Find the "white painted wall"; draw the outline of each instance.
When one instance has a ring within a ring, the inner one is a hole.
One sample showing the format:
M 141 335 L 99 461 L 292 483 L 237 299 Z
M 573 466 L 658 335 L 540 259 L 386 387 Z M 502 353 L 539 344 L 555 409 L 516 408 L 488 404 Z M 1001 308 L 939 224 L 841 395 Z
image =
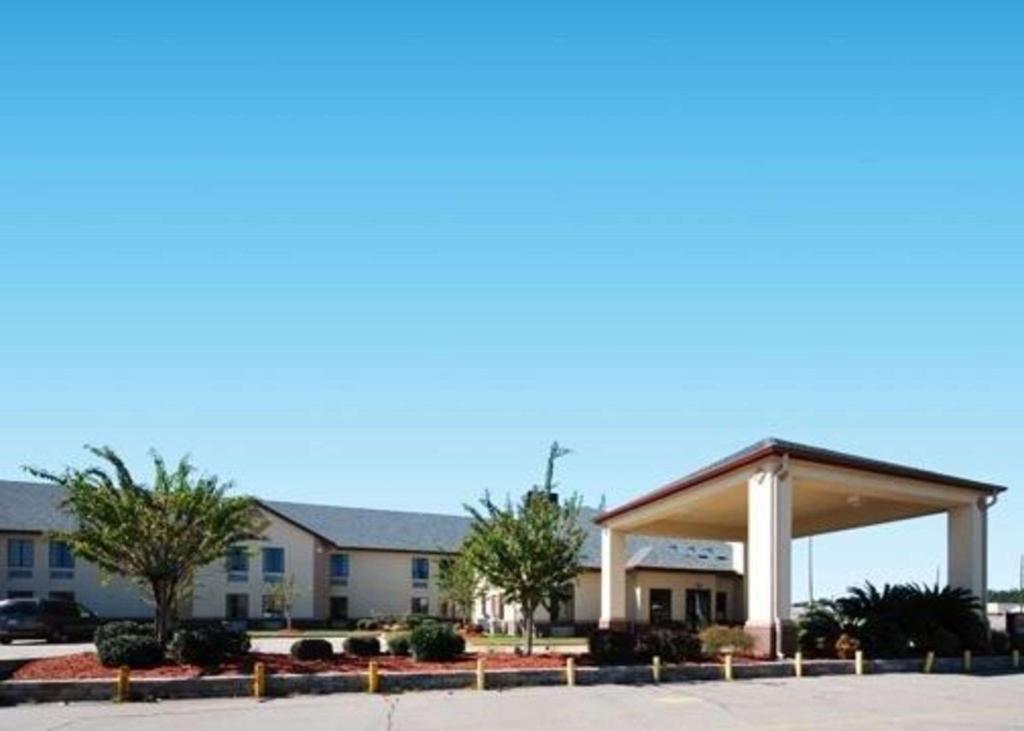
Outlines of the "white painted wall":
M 331 585 L 329 592 L 331 596 L 348 596 L 349 618 L 372 617 L 386 615 L 402 615 L 410 613 L 413 596 L 427 598 L 429 614 L 441 615 L 442 596 L 438 584 L 441 554 L 395 552 L 354 549 L 334 551 L 349 554 L 349 578 L 347 587 Z M 414 587 L 412 577 L 412 562 L 414 557 L 427 557 L 430 563 L 429 577 L 426 588 Z
M 244 582 L 228 581 L 225 560 L 216 561 L 197 573 L 191 615 L 196 618 L 221 618 L 225 616 L 227 594 L 247 594 L 249 598 L 249 619 L 262 619 L 262 598 L 267 589 L 262 569 L 262 548 L 283 547 L 285 555 L 285 576 L 294 575 L 297 594 L 292 612 L 294 619 L 314 619 L 314 558 L 317 541 L 311 534 L 271 514 L 263 513 L 269 522 L 264 541 L 252 541 L 244 544 L 249 551 L 249 563 L 248 580 Z
M 0 533 L 0 598 L 6 598 L 11 591 L 30 591 L 34 597 L 45 598 L 53 591 L 74 592 L 75 600 L 102 617 L 129 618 L 141 618 L 153 616 L 152 607 L 134 585 L 121 577 L 103 577 L 96 566 L 76 557 L 72 579 L 52 579 L 49 564 L 49 537 L 40 534 L 10 533 Z M 8 559 L 8 538 L 28 539 L 33 541 L 34 551 L 32 578 L 9 578 Z

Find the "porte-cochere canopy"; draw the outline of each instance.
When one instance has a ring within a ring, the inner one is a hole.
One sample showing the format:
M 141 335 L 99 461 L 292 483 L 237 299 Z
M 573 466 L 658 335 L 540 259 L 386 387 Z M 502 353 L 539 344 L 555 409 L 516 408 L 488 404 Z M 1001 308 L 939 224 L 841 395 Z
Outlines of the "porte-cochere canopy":
M 791 607 L 790 555 L 792 538 L 941 513 L 948 514 L 948 583 L 966 588 L 984 601 L 986 588 L 986 513 L 1005 487 L 801 444 L 770 438 L 629 502 L 600 514 L 595 520 L 602 526 L 602 625 L 611 626 L 625 622 L 624 537 L 630 533 L 732 541 L 743 545 L 747 627 L 758 641 L 758 651 L 765 655 L 787 652 L 792 644 L 787 630 Z

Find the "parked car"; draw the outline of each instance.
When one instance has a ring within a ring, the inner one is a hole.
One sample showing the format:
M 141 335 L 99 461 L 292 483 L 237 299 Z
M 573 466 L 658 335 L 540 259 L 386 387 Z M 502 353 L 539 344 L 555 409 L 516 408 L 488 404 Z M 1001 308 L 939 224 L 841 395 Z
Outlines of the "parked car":
M 97 616 L 87 608 L 72 601 L 34 598 L 0 600 L 0 643 L 8 644 L 14 639 L 42 639 L 52 642 L 60 642 L 72 640 L 91 640 L 99 622 Z

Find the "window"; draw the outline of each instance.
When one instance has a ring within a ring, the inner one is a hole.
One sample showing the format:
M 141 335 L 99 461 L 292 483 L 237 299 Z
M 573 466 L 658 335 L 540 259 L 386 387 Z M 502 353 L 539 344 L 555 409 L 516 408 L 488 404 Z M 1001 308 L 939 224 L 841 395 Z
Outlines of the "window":
M 243 620 L 248 619 L 249 613 L 249 598 L 247 594 L 226 594 L 226 610 L 225 615 L 227 620 Z
M 63 602 L 75 602 L 75 595 L 73 591 L 50 591 L 48 597 L 51 600 Z
M 332 596 L 330 599 L 330 620 L 348 620 L 348 597 L 344 596 Z
M 718 591 L 715 596 L 715 618 L 716 622 L 721 622 L 726 621 L 728 613 L 728 594 L 725 592 Z
M 262 550 L 263 574 L 279 575 L 284 573 L 285 565 L 285 554 L 283 548 L 265 548 Z
M 414 587 L 425 588 L 429 579 L 430 567 L 428 558 L 422 557 L 413 557 L 411 566 L 412 570 L 412 579 Z
M 33 598 L 34 594 L 31 590 L 9 590 L 6 596 L 10 599 L 29 599 Z
M 338 585 L 347 585 L 349 576 L 349 558 L 348 554 L 332 554 L 330 558 L 330 578 L 331 584 Z
M 670 589 L 656 588 L 649 589 L 649 621 L 651 625 L 665 625 L 671 622 L 672 608 L 672 593 Z
M 7 542 L 8 552 L 7 561 L 9 578 L 31 578 L 34 561 L 34 544 L 31 539 L 11 538 Z
M 229 548 L 226 560 L 226 566 L 229 582 L 244 582 L 248 580 L 249 560 L 249 556 L 247 551 L 244 547 L 238 546 L 234 546 Z
M 570 584 L 566 589 L 560 600 L 551 607 L 550 616 L 550 620 L 552 624 L 559 623 L 572 623 L 574 620 L 575 596 L 575 587 Z
M 283 598 L 279 595 L 263 595 L 262 600 L 262 612 L 264 616 L 275 617 L 283 616 L 284 612 L 284 607 Z
M 711 591 L 704 589 L 687 589 L 685 594 L 686 602 L 686 619 L 691 628 L 702 628 L 711 622 Z
M 49 557 L 50 579 L 72 579 L 74 575 L 74 557 L 70 547 L 66 542 L 60 541 L 50 541 L 49 546 Z
M 425 615 L 429 614 L 429 600 L 425 597 L 413 597 L 411 601 L 411 614 Z

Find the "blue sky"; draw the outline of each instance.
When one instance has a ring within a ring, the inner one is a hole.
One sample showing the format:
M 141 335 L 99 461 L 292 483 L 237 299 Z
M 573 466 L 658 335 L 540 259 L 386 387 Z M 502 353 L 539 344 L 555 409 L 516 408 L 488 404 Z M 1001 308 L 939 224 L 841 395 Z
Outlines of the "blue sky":
M 150 445 L 171 458 L 188 451 L 199 465 L 265 497 L 451 513 L 480 493 L 517 491 L 540 479 L 546 445 L 556 438 L 577 450 L 560 464 L 563 487 L 615 504 L 769 434 L 1008 484 L 991 522 L 991 584 L 1015 583 L 1021 518 L 1024 280 L 1024 111 L 1020 4 L 862 3 L 843 8 L 809 4 L 566 3 L 471 4 L 177 3 L 162 9 L 126 3 L 21 5 L 7 10 L 0 31 L 0 410 L 0 477 L 19 478 L 21 464 L 82 463 L 82 443 L 111 443 L 143 470 Z M 944 523 L 934 518 L 818 539 L 816 588 L 828 594 L 859 580 L 926 580 L 944 563 Z M 795 594 L 805 593 L 803 545 L 796 550 Z

